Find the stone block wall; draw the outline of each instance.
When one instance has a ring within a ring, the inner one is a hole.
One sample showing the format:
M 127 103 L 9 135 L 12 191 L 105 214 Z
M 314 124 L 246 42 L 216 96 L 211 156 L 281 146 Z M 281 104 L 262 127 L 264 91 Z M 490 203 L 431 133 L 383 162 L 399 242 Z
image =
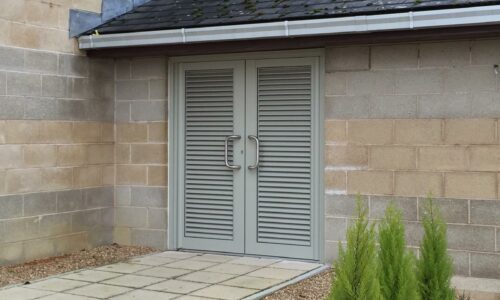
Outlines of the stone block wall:
M 326 156 L 325 160 L 326 188 L 326 252 L 332 260 L 337 253 L 338 243 L 345 240 L 345 231 L 353 214 L 356 194 L 360 193 L 368 206 L 372 220 L 380 219 L 387 204 L 392 201 L 403 209 L 409 246 L 417 250 L 422 234 L 420 223 L 426 196 L 430 193 L 436 197 L 448 225 L 449 250 L 454 259 L 456 273 L 467 276 L 500 278 L 500 193 L 500 139 L 499 135 L 500 99 L 499 76 L 495 74 L 493 65 L 500 63 L 500 39 L 445 42 L 375 45 L 328 48 L 326 52 Z
M 167 58 L 153 57 L 149 58 L 121 59 L 116 61 L 116 204 L 115 241 L 119 243 L 150 246 L 165 250 L 167 246 L 167 114 Z
M 0 5 L 0 103 L 0 265 L 18 262 L 64 253 L 113 241 L 114 203 L 114 60 L 90 59 L 77 51 L 75 41 L 68 38 L 67 26 L 69 7 L 95 10 L 100 7 L 100 0 L 1 0 Z

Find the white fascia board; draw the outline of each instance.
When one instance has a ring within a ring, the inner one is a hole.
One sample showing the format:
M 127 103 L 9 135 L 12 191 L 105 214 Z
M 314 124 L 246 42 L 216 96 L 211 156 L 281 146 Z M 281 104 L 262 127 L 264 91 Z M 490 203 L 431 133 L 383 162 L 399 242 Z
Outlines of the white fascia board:
M 177 44 L 219 41 L 228 41 L 309 36 L 399 30 L 447 27 L 481 25 L 500 24 L 500 5 L 475 7 L 388 14 L 307 20 L 285 21 L 265 23 L 205 27 L 117 34 L 83 36 L 79 38 L 80 49 L 95 49 L 140 46 L 147 46 Z

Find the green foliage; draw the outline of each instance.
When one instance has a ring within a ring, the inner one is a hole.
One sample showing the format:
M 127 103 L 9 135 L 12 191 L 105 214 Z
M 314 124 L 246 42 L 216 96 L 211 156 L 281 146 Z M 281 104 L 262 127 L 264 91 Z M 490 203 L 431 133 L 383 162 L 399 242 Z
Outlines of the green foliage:
M 413 255 L 406 249 L 405 232 L 404 224 L 402 222 L 401 212 L 392 204 L 385 210 L 385 216 L 379 225 L 379 243 L 380 245 L 378 257 L 379 265 L 379 277 L 382 298 L 388 300 L 414 300 L 419 298 L 415 273 L 415 261 Z
M 377 276 L 377 271 L 376 250 L 374 226 L 369 224 L 367 216 L 367 210 L 363 205 L 360 195 L 357 200 L 357 205 L 358 219 L 348 228 L 347 235 L 347 247 L 345 251 L 341 244 L 339 247 L 339 257 L 335 264 L 335 268 L 336 276 L 329 299 L 332 300 L 376 300 L 381 299 L 380 294 L 380 288 Z
M 452 260 L 447 253 L 447 238 L 446 234 L 447 230 L 446 225 L 441 216 L 439 210 L 433 201 L 432 197 L 429 196 L 426 204 L 423 218 L 424 236 L 420 248 L 420 258 L 417 265 L 417 276 L 419 283 L 419 287 L 421 299 L 426 300 L 450 300 L 455 299 L 455 293 L 450 283 L 453 272 Z

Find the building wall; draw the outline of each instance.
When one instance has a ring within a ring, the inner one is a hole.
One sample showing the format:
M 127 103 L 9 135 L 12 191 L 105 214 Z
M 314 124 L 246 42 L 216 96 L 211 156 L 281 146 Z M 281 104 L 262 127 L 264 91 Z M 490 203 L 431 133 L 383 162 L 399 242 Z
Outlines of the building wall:
M 100 1 L 90 0 L 1 0 L 0 6 L 0 265 L 34 259 L 112 242 L 113 234 L 114 136 L 114 60 L 89 59 L 77 51 L 76 42 L 68 38 L 68 8 L 99 9 Z
M 167 59 L 160 57 L 125 59 L 116 61 L 116 202 L 115 242 L 125 244 L 137 244 L 155 247 L 159 249 L 166 249 L 167 245 L 167 118 Z
M 446 42 L 328 48 L 326 52 L 326 186 L 326 252 L 330 260 L 337 254 L 338 241 L 345 241 L 345 230 L 353 214 L 356 194 L 361 194 L 374 220 L 381 218 L 385 207 L 392 201 L 402 208 L 406 222 L 408 243 L 416 250 L 422 235 L 421 218 L 426 196 L 430 193 L 436 198 L 448 225 L 448 235 L 450 252 L 454 259 L 456 273 L 470 276 L 500 278 L 500 202 L 499 198 L 500 146 L 499 130 L 500 104 L 499 76 L 495 74 L 493 65 L 500 63 L 500 39 Z

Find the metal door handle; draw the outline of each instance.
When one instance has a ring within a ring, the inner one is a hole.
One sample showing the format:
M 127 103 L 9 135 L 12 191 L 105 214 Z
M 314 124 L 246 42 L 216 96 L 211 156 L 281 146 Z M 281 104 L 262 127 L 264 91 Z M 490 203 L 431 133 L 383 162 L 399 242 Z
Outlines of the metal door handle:
M 250 140 L 254 140 L 256 144 L 256 155 L 255 164 L 253 165 L 248 166 L 249 169 L 256 169 L 259 167 L 260 161 L 260 142 L 257 136 L 251 135 L 248 136 L 248 137 Z
M 230 135 L 232 136 L 228 136 L 225 138 L 224 151 L 225 166 L 231 169 L 239 169 L 242 167 L 237 165 L 232 165 L 229 163 L 228 154 L 228 147 L 229 141 L 233 140 L 237 140 L 241 139 L 241 136 L 239 135 Z

